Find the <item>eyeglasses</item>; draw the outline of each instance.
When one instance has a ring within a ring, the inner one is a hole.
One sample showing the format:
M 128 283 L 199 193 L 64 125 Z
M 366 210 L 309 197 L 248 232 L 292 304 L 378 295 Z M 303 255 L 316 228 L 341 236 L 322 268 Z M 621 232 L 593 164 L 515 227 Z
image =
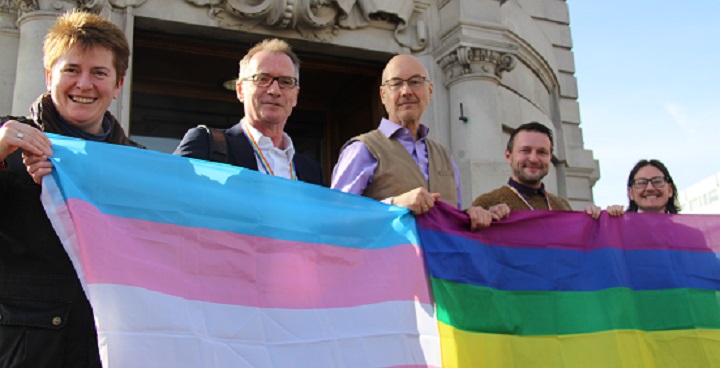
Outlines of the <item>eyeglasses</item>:
M 268 74 L 264 73 L 255 74 L 242 80 L 248 81 L 252 81 L 256 86 L 261 87 L 269 87 L 273 82 L 277 80 L 278 86 L 282 89 L 291 89 L 299 85 L 297 79 L 293 77 L 285 76 L 280 76 L 274 77 Z
M 427 80 L 427 78 L 422 76 L 414 76 L 407 79 L 393 78 L 385 81 L 382 85 L 387 86 L 390 90 L 394 91 L 401 88 L 405 82 L 411 89 L 416 90 L 421 88 Z
M 644 189 L 647 187 L 648 183 L 652 183 L 654 188 L 662 188 L 669 182 L 667 178 L 658 176 L 651 178 L 639 178 L 633 180 L 632 185 L 635 189 Z

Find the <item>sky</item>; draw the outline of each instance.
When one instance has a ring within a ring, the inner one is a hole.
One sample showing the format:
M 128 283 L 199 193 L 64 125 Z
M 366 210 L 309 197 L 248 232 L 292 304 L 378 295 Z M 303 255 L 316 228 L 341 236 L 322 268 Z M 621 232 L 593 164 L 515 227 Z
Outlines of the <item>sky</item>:
M 594 203 L 604 208 L 611 204 L 627 204 L 626 183 L 630 170 L 639 159 L 657 158 L 666 165 L 680 191 L 720 171 L 720 10 L 720 0 L 702 0 L 693 2 L 646 0 L 567 0 L 569 11 L 581 120 L 585 148 L 593 151 L 594 158 L 599 161 L 601 178 L 593 187 Z

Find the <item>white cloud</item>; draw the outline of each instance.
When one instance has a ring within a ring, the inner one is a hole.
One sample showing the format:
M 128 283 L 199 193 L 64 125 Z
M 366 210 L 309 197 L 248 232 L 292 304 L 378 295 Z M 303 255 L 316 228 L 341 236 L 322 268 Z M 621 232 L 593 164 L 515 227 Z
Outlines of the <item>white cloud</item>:
M 683 127 L 688 127 L 689 125 L 687 117 L 685 114 L 685 109 L 679 105 L 675 103 L 671 102 L 665 102 L 664 107 L 665 109 L 670 115 L 677 124 Z

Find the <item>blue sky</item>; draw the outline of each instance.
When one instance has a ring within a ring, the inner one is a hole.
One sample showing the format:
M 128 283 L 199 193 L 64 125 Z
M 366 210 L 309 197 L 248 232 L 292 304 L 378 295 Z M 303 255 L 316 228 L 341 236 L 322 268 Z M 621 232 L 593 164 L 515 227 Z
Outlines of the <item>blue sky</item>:
M 630 170 L 639 159 L 656 158 L 665 163 L 680 191 L 720 171 L 720 30 L 720 1 L 708 0 L 688 3 L 675 1 L 627 0 L 567 0 L 569 11 L 583 134 L 585 148 L 593 151 L 595 159 L 599 160 L 601 178 L 593 188 L 595 203 L 604 208 L 611 204 L 627 204 L 625 184 Z

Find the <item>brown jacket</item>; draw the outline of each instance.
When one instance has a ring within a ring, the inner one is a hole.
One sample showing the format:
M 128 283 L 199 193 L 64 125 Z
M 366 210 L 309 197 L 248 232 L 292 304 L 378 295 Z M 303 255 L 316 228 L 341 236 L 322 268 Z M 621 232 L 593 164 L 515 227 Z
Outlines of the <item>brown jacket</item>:
M 479 196 L 473 202 L 472 206 L 481 206 L 486 209 L 497 204 L 504 203 L 508 205 L 511 210 L 530 210 L 534 209 L 541 210 L 549 210 L 545 195 L 537 194 L 524 197 L 532 207 L 531 208 L 515 193 L 506 185 L 504 186 Z M 548 192 L 546 192 L 550 204 L 553 210 L 573 210 L 566 199 Z

